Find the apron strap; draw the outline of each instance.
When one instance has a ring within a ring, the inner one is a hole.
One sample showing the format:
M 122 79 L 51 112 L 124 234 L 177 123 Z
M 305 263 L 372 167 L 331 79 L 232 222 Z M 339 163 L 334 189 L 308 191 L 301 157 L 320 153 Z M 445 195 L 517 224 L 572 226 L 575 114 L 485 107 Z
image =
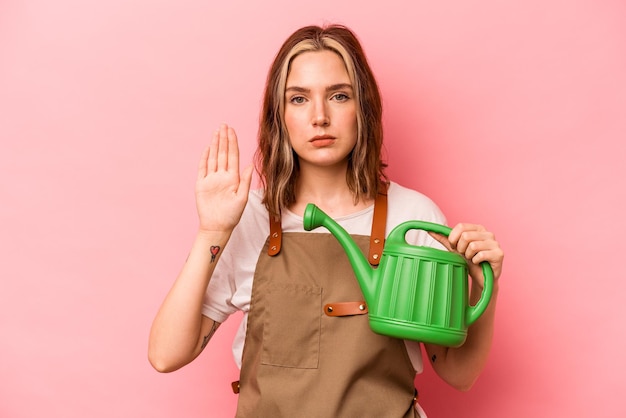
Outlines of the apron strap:
M 281 250 L 282 238 L 282 232 L 281 221 L 280 217 L 276 217 L 270 216 L 270 232 L 268 254 L 270 256 L 274 256 L 278 254 Z
M 386 183 L 377 196 L 375 200 L 372 227 L 370 238 L 370 243 L 368 259 L 369 263 L 373 266 L 378 266 L 383 249 L 385 239 L 387 215 L 387 187 Z
M 372 266 L 378 266 L 384 245 L 386 228 L 387 214 L 387 185 L 384 185 L 375 199 L 373 217 L 372 228 L 370 236 L 370 242 L 368 260 Z M 270 216 L 269 222 L 270 224 L 270 233 L 268 253 L 269 256 L 275 256 L 280 252 L 282 241 L 282 234 L 281 219 Z

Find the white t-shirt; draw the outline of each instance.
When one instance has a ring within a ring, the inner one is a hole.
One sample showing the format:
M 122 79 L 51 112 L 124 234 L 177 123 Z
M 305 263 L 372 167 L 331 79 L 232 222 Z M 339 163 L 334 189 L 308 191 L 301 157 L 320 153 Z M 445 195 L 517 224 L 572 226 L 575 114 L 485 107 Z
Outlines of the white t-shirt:
M 240 369 L 254 275 L 257 261 L 269 234 L 269 218 L 267 210 L 262 203 L 262 190 L 250 191 L 249 200 L 240 220 L 222 254 L 216 267 L 204 298 L 202 314 L 221 324 L 232 314 L 238 311 L 243 311 L 243 317 L 233 343 L 233 356 Z M 401 186 L 392 182 L 388 190 L 388 208 L 386 230 L 386 236 L 400 223 L 411 220 L 419 220 L 442 224 L 446 223 L 445 217 L 435 203 L 423 194 Z M 373 205 L 365 209 L 350 215 L 333 219 L 350 234 L 370 236 L 373 216 Z M 302 217 L 285 210 L 282 216 L 282 232 L 305 232 Z M 424 231 L 411 230 L 406 236 L 407 242 L 416 245 L 444 248 Z M 423 367 L 419 343 L 412 341 L 405 341 L 410 358 L 416 371 L 421 372 Z M 329 233 L 325 228 L 320 227 L 309 233 Z

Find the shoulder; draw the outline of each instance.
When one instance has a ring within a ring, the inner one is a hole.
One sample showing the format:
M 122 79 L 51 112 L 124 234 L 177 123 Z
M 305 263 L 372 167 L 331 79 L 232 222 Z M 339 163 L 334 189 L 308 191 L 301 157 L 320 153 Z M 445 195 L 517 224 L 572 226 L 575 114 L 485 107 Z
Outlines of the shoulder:
M 388 190 L 388 201 L 387 234 L 389 234 L 391 229 L 404 222 L 414 220 L 426 221 L 443 225 L 447 224 L 446 219 L 443 213 L 435 203 L 427 196 L 417 191 L 404 187 L 392 182 Z M 421 230 L 410 230 L 405 237 L 407 242 L 413 245 L 428 246 L 443 249 L 445 248 L 425 232 Z
M 443 224 L 447 222 L 443 213 L 434 201 L 427 196 L 415 190 L 403 186 L 395 182 L 391 182 L 388 192 L 389 210 L 389 218 L 396 219 L 398 223 L 407 220 L 421 220 Z

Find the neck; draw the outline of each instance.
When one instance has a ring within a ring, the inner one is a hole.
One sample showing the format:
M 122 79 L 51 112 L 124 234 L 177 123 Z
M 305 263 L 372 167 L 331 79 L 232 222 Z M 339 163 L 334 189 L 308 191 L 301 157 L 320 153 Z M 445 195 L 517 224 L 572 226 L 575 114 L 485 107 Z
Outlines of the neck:
M 296 202 L 289 209 L 293 212 L 302 216 L 308 203 L 313 203 L 319 207 L 330 216 L 334 217 L 348 215 L 364 209 L 374 202 L 370 200 L 354 202 L 354 193 L 349 189 L 346 180 L 347 166 L 330 168 L 328 167 L 301 167 L 296 186 Z

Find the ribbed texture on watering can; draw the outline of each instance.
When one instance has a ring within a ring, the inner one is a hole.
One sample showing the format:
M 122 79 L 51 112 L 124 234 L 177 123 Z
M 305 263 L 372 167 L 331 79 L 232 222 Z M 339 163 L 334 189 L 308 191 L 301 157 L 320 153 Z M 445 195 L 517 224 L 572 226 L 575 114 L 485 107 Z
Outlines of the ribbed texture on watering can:
M 385 332 L 398 337 L 436 343 L 455 345 L 462 342 L 466 333 L 465 318 L 467 303 L 467 271 L 465 261 L 454 254 L 432 249 L 412 248 L 421 251 L 424 257 L 406 256 L 406 247 L 403 252 L 385 251 L 384 259 L 379 268 L 384 268 L 384 278 L 378 281 L 378 300 L 373 313 L 370 305 L 370 314 L 377 327 Z

